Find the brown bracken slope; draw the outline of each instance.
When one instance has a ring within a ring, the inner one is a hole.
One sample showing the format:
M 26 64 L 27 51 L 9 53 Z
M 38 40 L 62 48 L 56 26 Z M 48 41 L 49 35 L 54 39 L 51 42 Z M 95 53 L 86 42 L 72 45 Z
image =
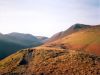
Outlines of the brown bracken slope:
M 87 28 L 85 29 L 74 33 L 56 41 L 48 44 L 46 44 L 42 46 L 34 48 L 30 48 L 21 50 L 16 53 L 11 55 L 4 59 L 0 61 L 0 75 L 100 75 L 100 40 L 100 26 L 93 26 L 95 27 Z
M 90 25 L 80 24 L 78 23 L 71 26 L 71 27 L 64 31 L 62 31 L 53 35 L 51 38 L 46 41 L 46 43 L 54 42 L 55 41 L 69 35 L 75 32 L 86 29 L 87 28 L 92 27 Z
M 84 50 L 91 53 L 98 55 L 100 55 L 100 25 L 96 25 L 98 26 L 93 26 L 85 29 L 83 30 L 77 31 L 79 32 L 72 33 L 72 34 L 65 37 L 54 42 L 53 42 L 46 44 L 45 45 L 45 46 L 50 47 L 52 47 L 59 48 L 57 47 L 67 49 L 81 50 Z
M 88 54 L 84 52 L 72 50 L 61 49 L 45 47 L 37 47 L 39 48 L 32 49 L 28 49 L 20 51 L 12 55 L 1 61 L 0 62 L 0 74 L 3 75 L 100 75 L 100 58 L 99 56 L 91 55 L 93 54 Z

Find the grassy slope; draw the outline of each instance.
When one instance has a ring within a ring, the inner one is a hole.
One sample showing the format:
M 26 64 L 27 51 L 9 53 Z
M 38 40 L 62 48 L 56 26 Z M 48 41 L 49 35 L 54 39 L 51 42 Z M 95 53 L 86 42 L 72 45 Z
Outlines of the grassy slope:
M 64 38 L 64 37 L 76 32 L 78 32 L 78 31 L 86 29 L 92 27 L 90 25 L 80 24 L 77 23 L 77 24 L 72 25 L 71 27 L 64 31 L 58 33 L 54 35 L 49 39 L 48 39 L 46 43 L 54 42 L 55 41 L 59 39 Z
M 0 74 L 9 72 L 10 71 L 17 67 L 20 62 L 23 58 L 24 56 L 27 52 L 27 50 L 22 51 L 24 50 L 22 50 L 17 52 L 16 53 L 11 55 L 0 61 Z
M 75 49 L 82 50 L 80 49 L 84 50 L 85 49 L 87 51 L 91 52 L 95 54 L 100 55 L 100 26 L 97 26 L 93 27 L 83 30 L 80 31 L 72 34 L 63 38 L 49 44 L 46 45 L 48 46 L 55 47 L 59 47 L 69 49 Z
M 70 75 L 86 75 L 84 74 L 91 75 L 99 75 L 100 73 L 100 57 L 89 54 L 79 51 L 75 51 L 71 50 L 67 51 L 68 50 L 54 48 L 44 47 L 39 47 L 35 49 L 27 49 L 16 53 L 12 55 L 1 61 L 0 62 L 0 74 L 4 74 L 11 75 L 11 74 L 26 75 L 24 74 L 33 75 L 31 74 L 40 75 L 44 74 L 47 75 L 67 75 L 65 74 Z M 26 64 L 21 62 L 23 59 L 28 62 Z M 28 59 L 30 51 L 32 54 L 33 55 L 29 58 Z

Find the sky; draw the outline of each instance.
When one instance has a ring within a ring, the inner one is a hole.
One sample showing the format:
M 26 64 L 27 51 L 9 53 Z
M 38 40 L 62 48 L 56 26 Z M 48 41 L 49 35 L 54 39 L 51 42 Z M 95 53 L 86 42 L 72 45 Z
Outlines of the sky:
M 29 33 L 35 35 L 46 36 L 50 37 L 54 34 L 61 31 L 68 29 L 71 25 L 78 23 L 93 25 L 95 25 L 100 24 L 100 0 L 0 0 L 0 32 L 5 34 L 7 33 L 16 32 L 25 33 Z

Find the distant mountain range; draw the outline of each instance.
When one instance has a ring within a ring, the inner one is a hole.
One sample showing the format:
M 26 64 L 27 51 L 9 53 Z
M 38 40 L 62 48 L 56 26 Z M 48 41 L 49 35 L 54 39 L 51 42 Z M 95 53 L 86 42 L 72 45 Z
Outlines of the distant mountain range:
M 22 49 L 19 51 L 15 53 L 0 61 L 0 74 L 3 75 L 100 75 L 100 25 L 91 26 L 89 25 L 79 24 L 75 24 L 67 30 L 57 34 L 56 35 L 53 40 L 50 38 L 51 41 L 48 41 L 44 44 L 40 46 L 33 48 Z M 39 36 L 38 38 L 40 38 Z
M 41 36 L 37 36 L 35 37 L 45 43 L 49 38 L 47 37 Z
M 5 57 L 21 49 L 26 48 L 35 47 L 43 44 L 44 42 L 42 41 L 46 39 L 44 37 L 44 39 L 37 38 L 37 37 L 30 34 L 26 34 L 13 32 L 13 33 L 6 34 L 4 35 L 5 34 L 0 34 L 0 59 Z M 43 36 L 41 37 L 43 38 Z

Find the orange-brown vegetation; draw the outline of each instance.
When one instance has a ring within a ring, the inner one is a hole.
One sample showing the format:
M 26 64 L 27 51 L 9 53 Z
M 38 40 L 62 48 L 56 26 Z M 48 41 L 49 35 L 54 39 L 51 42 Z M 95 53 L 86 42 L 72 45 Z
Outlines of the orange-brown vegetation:
M 0 66 L 0 73 L 2 74 L 13 75 L 11 74 L 26 75 L 87 75 L 85 74 L 90 75 L 99 75 L 100 73 L 100 57 L 80 51 L 71 50 L 61 49 L 58 48 L 58 49 L 46 47 L 40 47 L 32 49 L 27 49 L 16 53 L 5 59 L 1 61 L 0 60 L 0 64 L 3 64 L 1 65 Z
M 78 31 L 86 29 L 91 27 L 93 26 L 82 24 L 77 23 L 77 24 L 72 25 L 71 27 L 64 31 L 62 31 L 53 35 L 50 39 L 48 39 L 46 43 L 54 42 L 55 41 L 59 39 L 64 38 L 64 37 L 76 32 L 78 32 Z
M 6 58 L 0 61 L 0 75 L 100 75 L 100 26 L 95 26 L 93 27 L 87 28 L 83 30 L 78 31 L 58 40 L 54 42 L 49 43 L 35 48 L 31 48 L 18 51 L 17 53 L 13 54 Z
M 53 47 L 58 48 L 58 47 L 66 49 L 82 50 L 84 50 L 88 52 L 93 53 L 97 55 L 100 55 L 100 26 L 92 26 L 94 27 L 87 28 L 83 30 L 77 31 L 79 32 L 72 33 L 72 34 L 58 40 L 54 42 L 51 42 L 47 44 L 44 45 L 48 47 Z

